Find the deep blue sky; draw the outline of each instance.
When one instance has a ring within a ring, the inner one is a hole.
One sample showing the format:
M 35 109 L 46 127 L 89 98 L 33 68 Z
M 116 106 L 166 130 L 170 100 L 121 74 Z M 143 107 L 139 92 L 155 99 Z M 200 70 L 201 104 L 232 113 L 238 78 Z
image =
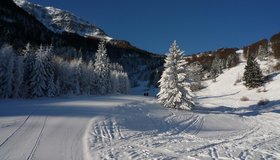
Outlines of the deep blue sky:
M 51 6 L 70 11 L 80 17 L 93 23 L 105 31 L 109 35 L 114 38 L 127 40 L 137 47 L 150 51 L 158 53 L 166 53 L 173 40 L 176 39 L 180 47 L 188 54 L 209 50 L 213 50 L 224 47 L 241 47 L 247 44 L 254 42 L 263 38 L 267 38 L 276 33 L 280 32 L 280 0 L 98 0 L 81 0 L 77 1 L 45 0 L 30 0 L 30 2 L 37 3 L 46 6 Z

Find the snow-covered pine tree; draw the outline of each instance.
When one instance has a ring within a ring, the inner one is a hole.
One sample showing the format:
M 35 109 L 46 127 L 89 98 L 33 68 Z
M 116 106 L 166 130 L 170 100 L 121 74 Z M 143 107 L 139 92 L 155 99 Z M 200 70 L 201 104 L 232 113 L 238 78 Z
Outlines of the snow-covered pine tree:
M 64 61 L 62 58 L 56 57 L 55 56 L 54 61 L 55 65 L 57 69 L 57 76 L 56 87 L 58 91 L 59 95 L 64 95 L 73 94 L 69 92 L 73 91 L 72 90 L 71 75 L 72 71 L 71 70 L 70 63 L 68 61 Z
M 110 70 L 118 71 L 119 72 L 123 72 L 124 71 L 123 66 L 118 63 L 110 63 Z
M 61 95 L 60 85 L 60 81 L 58 77 L 56 80 L 55 86 L 56 90 L 56 95 L 59 96 Z
M 31 91 L 32 93 L 31 85 L 32 73 L 34 69 L 34 64 L 36 60 L 36 56 L 29 43 L 27 43 L 24 50 L 22 52 L 23 58 L 24 56 L 24 62 L 23 60 L 24 65 L 24 69 L 23 86 L 23 93 L 22 97 L 27 98 L 31 98 Z
M 258 52 L 258 59 L 261 60 L 265 60 L 265 59 L 268 55 L 269 53 L 267 49 L 267 47 L 266 49 L 263 45 L 259 45 Z
M 52 45 L 50 46 L 45 47 L 44 54 L 44 64 L 46 72 L 47 81 L 46 82 L 47 86 L 47 90 L 46 93 L 48 97 L 53 97 L 57 95 L 56 91 L 55 78 L 55 71 L 53 59 L 53 47 Z
M 123 66 L 117 63 L 111 63 L 110 66 L 110 74 L 111 88 L 111 92 L 114 93 L 128 94 L 129 93 L 130 85 L 129 79 L 127 73 L 123 71 Z
M 23 97 L 24 93 L 23 87 L 24 88 L 23 82 L 24 74 L 24 57 L 22 56 L 17 56 L 17 58 L 15 60 L 14 72 L 13 85 L 13 98 L 18 98 Z
M 90 78 L 91 74 L 88 68 L 88 64 L 82 63 L 81 66 L 81 75 L 80 82 L 81 94 L 84 95 L 90 95 Z
M 94 65 L 92 61 L 89 61 L 87 68 L 87 69 L 89 73 L 89 91 L 90 95 L 96 94 L 97 92 L 96 90 L 97 86 L 96 82 L 97 82 L 96 78 L 96 74 L 94 69 Z
M 110 75 L 109 64 L 109 60 L 107 56 L 107 51 L 105 45 L 106 40 L 101 40 L 100 44 L 98 45 L 98 49 L 95 55 L 95 61 L 94 66 L 95 72 L 97 76 L 96 78 L 97 82 L 96 81 L 97 87 L 97 92 L 102 95 L 108 94 L 110 91 Z
M 179 48 L 176 43 L 176 41 L 174 41 L 165 60 L 164 69 L 160 80 L 159 81 L 160 92 L 157 94 L 159 102 L 165 106 L 166 107 L 174 108 L 179 109 L 184 109 L 188 110 L 192 109 L 192 108 L 194 104 L 192 100 L 192 96 L 190 95 L 190 91 L 188 87 L 188 83 L 184 80 L 186 80 L 186 61 L 184 60 L 183 53 Z
M 211 67 L 210 74 L 211 72 L 211 77 L 215 83 L 217 76 L 218 78 L 218 75 L 222 73 L 223 66 L 223 62 L 220 58 L 216 56 L 213 61 Z
M 55 97 L 57 94 L 56 84 L 54 82 L 54 76 L 52 73 L 48 78 L 47 76 L 48 81 L 47 82 L 47 96 L 50 97 Z
M 110 72 L 110 78 L 112 87 L 111 91 L 113 92 L 111 93 L 119 93 L 120 91 L 120 85 L 119 76 L 119 72 L 114 70 Z
M 244 76 L 243 74 L 244 85 L 248 88 L 256 88 L 262 86 L 263 82 L 264 84 L 263 77 L 263 76 L 260 68 L 258 63 L 257 63 L 255 59 L 252 55 L 253 54 L 249 54 L 248 57 L 247 61 L 247 65 L 245 67 Z
M 77 60 L 72 61 L 74 62 L 73 65 L 73 75 L 72 75 L 74 86 L 74 94 L 79 95 L 81 94 L 81 84 L 80 86 L 82 71 L 81 72 L 82 68 L 82 58 L 80 58 Z
M 13 76 L 15 57 L 14 51 L 12 47 L 12 46 L 6 44 L 2 46 L 0 50 L 0 98 L 11 98 L 13 94 L 13 89 L 12 91 L 13 83 Z
M 127 73 L 123 72 L 118 72 L 118 76 L 117 77 L 119 84 L 119 93 L 126 94 L 130 93 L 129 92 L 130 86 L 129 79 Z
M 124 71 L 123 76 L 125 80 L 124 83 L 125 81 L 125 86 L 123 94 L 124 93 L 125 94 L 129 94 L 130 90 L 130 81 L 127 73 L 125 72 Z
M 31 80 L 30 86 L 31 92 L 30 98 L 42 97 L 46 95 L 45 93 L 47 88 L 47 83 L 46 85 L 47 77 L 46 69 L 44 63 L 45 59 L 45 52 L 43 46 L 41 45 L 36 51 L 36 56 L 34 66 L 31 75 L 32 75 Z
M 196 91 L 202 88 L 202 83 L 201 83 L 203 76 L 203 69 L 202 65 L 198 62 L 194 62 L 189 65 L 188 74 L 189 78 L 191 82 L 190 88 L 192 91 Z

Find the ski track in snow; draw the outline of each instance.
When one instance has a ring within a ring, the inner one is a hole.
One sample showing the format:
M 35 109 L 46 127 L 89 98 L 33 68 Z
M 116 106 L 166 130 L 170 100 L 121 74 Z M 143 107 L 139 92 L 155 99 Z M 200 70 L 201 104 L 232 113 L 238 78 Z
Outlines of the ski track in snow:
M 27 117 L 18 128 L 5 139 L 0 145 L 1 148 L 12 136 L 13 136 L 19 131 L 30 117 L 32 115 L 28 115 Z M 12 123 L 7 123 L 9 124 L 4 127 L 9 127 L 15 124 Z M 2 126 L 1 128 L 3 128 Z
M 232 113 L 206 113 L 197 111 L 189 112 L 164 108 L 156 103 L 155 99 L 150 97 L 134 96 L 112 96 L 108 97 L 89 97 L 83 98 L 34 100 L 12 101 L 0 101 L 0 160 L 42 160 L 46 159 L 68 160 L 91 159 L 95 160 L 102 159 L 117 159 L 122 160 L 131 159 L 135 160 L 152 159 L 238 159 L 244 160 L 257 159 L 280 159 L 280 125 L 279 121 L 280 117 L 279 113 L 267 112 L 258 115 L 240 116 L 233 111 Z
M 170 109 L 162 108 L 150 99 L 146 99 L 145 102 L 140 102 L 117 107 L 110 113 L 103 117 L 97 117 L 92 119 L 90 128 L 87 137 L 87 143 L 90 149 L 91 159 L 133 159 L 137 160 L 148 159 L 242 159 L 280 159 L 280 135 L 279 131 L 280 127 L 278 118 L 280 118 L 279 114 L 271 113 L 267 113 L 258 117 L 243 117 L 232 114 L 203 114 L 192 112 L 177 111 Z M 238 123 L 239 127 L 230 127 L 230 125 L 225 127 L 219 125 L 220 121 L 224 121 L 226 118 L 226 123 Z M 208 128 L 214 121 L 219 128 Z
M 83 150 L 83 138 L 88 124 L 91 118 L 97 115 L 107 115 L 107 110 L 111 110 L 114 106 L 123 105 L 127 103 L 135 102 L 136 98 L 132 97 L 128 98 L 123 96 L 115 96 L 111 97 L 83 97 L 63 98 L 28 100 L 0 100 L 0 160 L 47 160 L 51 159 L 60 160 L 79 160 L 86 159 Z M 116 135 L 112 132 L 120 133 L 120 128 L 104 128 L 100 127 L 103 137 L 104 142 L 108 139 L 112 139 L 116 136 L 122 137 L 120 135 Z

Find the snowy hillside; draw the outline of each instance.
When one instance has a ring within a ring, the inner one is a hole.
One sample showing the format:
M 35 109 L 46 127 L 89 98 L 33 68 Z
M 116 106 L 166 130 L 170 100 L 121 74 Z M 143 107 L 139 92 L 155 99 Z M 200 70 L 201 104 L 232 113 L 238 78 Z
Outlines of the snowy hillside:
M 75 33 L 81 36 L 88 37 L 103 37 L 107 39 L 108 40 L 113 39 L 106 35 L 106 34 L 103 30 L 88 22 L 76 16 L 70 12 L 59 9 L 52 7 L 44 7 L 40 5 L 36 4 L 33 4 L 25 0 L 14 0 L 15 3 L 19 6 L 25 10 L 30 14 L 33 15 L 42 23 L 49 29 L 57 33 L 67 32 L 74 33 Z
M 279 138 L 280 98 L 279 92 L 280 74 L 276 73 L 272 74 L 272 81 L 268 83 L 265 88 L 248 90 L 240 83 L 233 85 L 238 75 L 243 73 L 244 62 L 234 68 L 227 70 L 219 77 L 215 83 L 208 82 L 209 87 L 201 91 L 197 95 L 198 107 L 191 112 L 170 109 L 164 108 L 157 103 L 154 98 L 145 98 L 137 97 L 134 103 L 116 107 L 104 116 L 93 118 L 87 130 L 86 139 L 88 159 L 280 159 L 280 142 Z M 267 98 L 270 102 L 258 106 L 258 102 Z M 241 101 L 240 98 L 244 96 L 248 97 L 249 101 Z M 263 62 L 262 68 L 266 67 L 268 62 Z M 140 89 L 134 89 L 138 94 Z
M 261 100 L 267 99 L 271 101 L 280 100 L 280 94 L 278 94 L 280 89 L 280 75 L 278 72 L 270 73 L 272 81 L 267 83 L 264 87 L 262 87 L 255 89 L 248 90 L 243 84 L 243 82 L 236 83 L 236 80 L 241 80 L 242 76 L 243 76 L 244 70 L 246 63 L 244 59 L 242 59 L 243 56 L 241 55 L 241 62 L 238 66 L 225 70 L 223 74 L 222 74 L 217 78 L 217 82 L 214 83 L 210 80 L 206 82 L 208 87 L 205 89 L 197 93 L 199 103 L 201 106 L 210 107 L 225 106 L 233 108 L 238 108 L 256 104 Z M 276 63 L 272 59 L 268 61 L 260 61 L 259 63 L 262 69 L 264 74 L 268 71 L 270 66 L 272 66 Z M 243 97 L 247 97 L 249 101 L 239 101 Z

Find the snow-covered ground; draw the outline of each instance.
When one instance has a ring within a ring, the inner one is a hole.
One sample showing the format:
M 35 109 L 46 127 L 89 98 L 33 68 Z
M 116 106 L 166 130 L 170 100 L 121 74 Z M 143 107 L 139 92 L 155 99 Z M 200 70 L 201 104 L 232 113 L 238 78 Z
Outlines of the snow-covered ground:
M 280 159 L 280 84 L 280 74 L 274 73 L 272 81 L 266 84 L 265 91 L 256 89 L 248 90 L 240 83 L 234 84 L 238 74 L 242 75 L 244 64 L 242 63 L 238 66 L 225 71 L 215 83 L 207 82 L 209 86 L 203 90 L 197 93 L 197 107 L 192 111 L 187 111 L 168 109 L 161 106 L 157 103 L 154 97 L 143 97 L 140 88 L 135 89 L 140 95 L 129 96 L 85 97 L 62 98 L 27 100 L 0 100 L 0 160 L 10 160 L 35 159 L 41 160 L 48 159 L 61 159 L 74 160 L 83 159 L 87 160 L 110 159 L 118 159 L 122 160 L 129 159 Z M 263 105 L 255 105 L 262 99 L 269 99 L 270 103 Z M 249 97 L 247 102 L 239 99 L 244 96 Z
M 271 112 L 253 115 L 239 115 L 240 112 L 236 113 L 225 113 L 222 109 L 218 109 L 218 112 L 202 113 L 198 110 L 194 112 L 189 112 L 167 109 L 160 106 L 151 98 L 137 98 L 138 102 L 117 107 L 105 116 L 92 118 L 91 125 L 87 128 L 86 144 L 89 148 L 87 151 L 89 159 L 185 159 L 276 159 L 280 159 L 280 148 L 279 131 L 280 127 L 279 122 L 280 115 L 276 112 Z M 277 108 L 275 105 L 275 111 L 280 108 L 279 103 Z
M 197 107 L 192 112 L 168 109 L 161 106 L 152 98 L 138 97 L 134 103 L 116 107 L 112 111 L 106 115 L 101 117 L 94 117 L 88 127 L 86 137 L 86 146 L 89 159 L 280 159 L 280 96 L 279 92 L 280 86 L 280 75 L 275 73 L 272 81 L 266 84 L 264 93 L 264 88 L 248 90 L 240 83 L 234 84 L 238 76 L 242 76 L 245 63 L 243 62 L 238 66 L 224 71 L 224 74 L 217 78 L 217 82 L 214 83 L 210 81 L 206 82 L 209 87 L 197 93 Z M 263 105 L 256 105 L 261 99 L 267 99 L 271 101 L 267 104 Z M 248 97 L 249 101 L 241 101 L 240 98 L 244 96 Z M 133 89 L 137 93 L 141 93 L 141 87 Z
M 89 121 L 92 117 L 96 117 L 103 116 L 111 112 L 113 106 L 121 106 L 125 104 L 134 102 L 134 99 L 121 96 L 116 97 L 107 97 L 93 97 L 61 98 L 47 99 L 25 100 L 0 100 L 0 160 L 21 160 L 25 159 L 44 160 L 80 160 L 84 159 L 83 144 L 83 137 Z

